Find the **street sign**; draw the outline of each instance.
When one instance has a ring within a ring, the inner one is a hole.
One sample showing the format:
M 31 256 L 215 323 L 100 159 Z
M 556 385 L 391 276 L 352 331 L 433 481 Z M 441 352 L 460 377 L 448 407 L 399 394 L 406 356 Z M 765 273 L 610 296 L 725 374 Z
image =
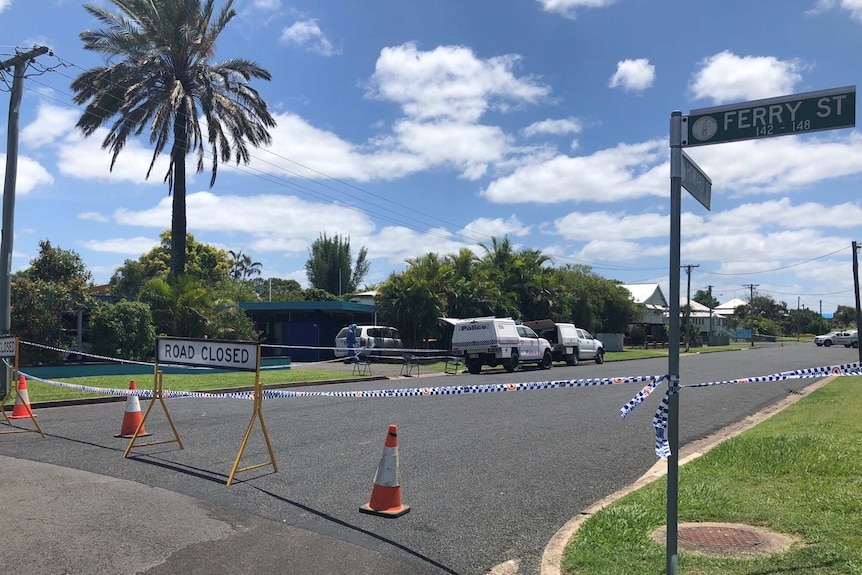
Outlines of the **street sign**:
M 708 210 L 710 210 L 711 192 L 712 181 L 700 167 L 682 150 L 682 174 L 681 185 Z
M 17 351 L 17 337 L 9 336 L 0 337 L 0 358 L 15 358 Z
M 244 342 L 212 340 L 206 339 L 201 340 L 180 338 L 156 338 L 156 360 L 160 363 L 240 370 L 247 371 L 256 371 L 258 367 L 258 344 Z
M 844 87 L 714 107 L 691 110 L 688 116 L 683 116 L 683 147 L 694 146 L 805 133 L 851 127 L 855 127 L 856 86 Z

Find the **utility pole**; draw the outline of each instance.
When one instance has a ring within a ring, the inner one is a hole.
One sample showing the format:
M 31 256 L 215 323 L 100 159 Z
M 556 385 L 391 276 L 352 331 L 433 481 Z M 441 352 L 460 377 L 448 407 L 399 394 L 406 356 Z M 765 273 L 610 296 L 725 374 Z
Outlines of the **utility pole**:
M 760 285 L 758 284 L 747 284 L 743 287 L 748 287 L 750 290 L 749 311 L 750 317 L 751 339 L 751 347 L 754 347 L 754 310 L 753 305 L 754 289 Z
M 858 258 L 857 253 L 859 246 L 857 242 L 853 240 L 852 244 L 853 266 L 854 289 L 855 299 L 855 309 L 857 333 L 862 325 L 862 307 L 860 307 L 859 275 L 858 264 Z M 859 362 L 862 363 L 862 345 L 857 345 Z
M 39 46 L 23 54 L 18 54 L 0 63 L 0 72 L 13 67 L 13 80 L 10 98 L 7 132 L 6 165 L 2 209 L 2 238 L 0 238 L 0 335 L 9 335 L 11 328 L 11 263 L 13 246 L 15 193 L 17 170 L 20 106 L 22 98 L 24 73 L 30 60 L 49 52 L 49 48 Z M 9 389 L 9 369 L 0 369 L 0 396 L 5 397 Z
M 690 321 L 691 313 L 690 296 L 691 272 L 692 268 L 697 268 L 700 264 L 687 264 L 689 265 L 680 266 L 686 268 L 687 278 L 687 296 L 686 317 L 685 324 L 686 328 L 685 341 L 685 351 L 689 352 L 690 348 L 691 332 Z

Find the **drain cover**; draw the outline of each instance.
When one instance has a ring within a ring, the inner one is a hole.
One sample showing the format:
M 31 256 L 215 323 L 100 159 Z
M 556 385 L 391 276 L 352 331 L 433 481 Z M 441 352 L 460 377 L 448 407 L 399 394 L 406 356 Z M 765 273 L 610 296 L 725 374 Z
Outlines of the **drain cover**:
M 725 523 L 705 523 L 685 523 L 678 526 L 677 537 L 679 548 L 684 551 L 709 555 L 727 557 L 748 557 L 775 553 L 787 550 L 795 543 L 799 542 L 800 538 L 774 532 L 764 528 L 741 524 Z M 653 540 L 660 544 L 666 544 L 667 531 L 664 525 L 650 534 Z
M 682 542 L 699 547 L 714 548 L 725 550 L 747 550 L 764 544 L 768 542 L 759 532 L 743 528 L 719 526 L 691 526 L 678 529 L 678 539 Z

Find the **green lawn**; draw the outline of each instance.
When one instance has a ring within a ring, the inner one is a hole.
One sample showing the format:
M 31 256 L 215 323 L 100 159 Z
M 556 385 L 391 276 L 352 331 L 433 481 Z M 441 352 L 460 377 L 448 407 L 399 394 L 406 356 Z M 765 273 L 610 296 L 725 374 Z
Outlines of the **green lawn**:
M 840 377 L 780 413 L 680 468 L 679 493 L 679 522 L 706 521 L 752 524 L 799 537 L 801 542 L 782 554 L 750 559 L 713 558 L 679 551 L 680 574 L 713 575 L 829 575 L 862 574 L 862 398 L 860 377 Z M 586 521 L 566 549 L 562 571 L 568 575 L 659 575 L 665 573 L 665 546 L 650 539 L 648 534 L 666 523 L 666 481 L 662 479 L 608 506 Z

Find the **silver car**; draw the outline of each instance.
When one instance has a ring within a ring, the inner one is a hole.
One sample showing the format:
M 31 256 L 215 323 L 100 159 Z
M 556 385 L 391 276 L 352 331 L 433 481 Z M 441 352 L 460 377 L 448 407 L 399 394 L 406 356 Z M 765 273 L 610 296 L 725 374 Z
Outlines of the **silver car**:
M 395 327 L 381 326 L 370 326 L 360 325 L 356 327 L 357 337 L 357 347 L 363 350 L 363 353 L 371 356 L 388 355 L 402 355 L 403 345 L 398 331 Z M 347 356 L 347 336 L 349 328 L 344 326 L 335 337 L 335 356 L 339 358 Z

